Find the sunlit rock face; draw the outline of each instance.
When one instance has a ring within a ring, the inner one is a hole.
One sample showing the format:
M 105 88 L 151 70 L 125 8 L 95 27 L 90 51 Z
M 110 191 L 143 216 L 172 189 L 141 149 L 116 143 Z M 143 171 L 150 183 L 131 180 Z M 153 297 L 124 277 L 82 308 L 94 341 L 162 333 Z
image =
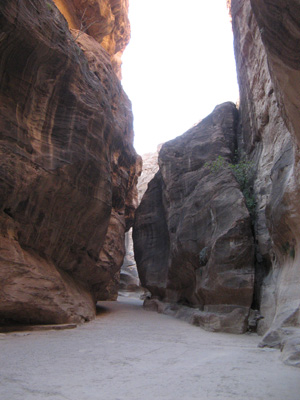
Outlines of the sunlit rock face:
M 158 163 L 158 155 L 160 150 L 162 146 L 162 144 L 161 144 L 157 147 L 157 151 L 152 153 L 147 153 L 142 155 L 143 165 L 142 173 L 141 174 L 138 180 L 138 186 L 137 184 L 138 194 L 138 198 L 139 204 L 141 201 L 143 196 L 147 189 L 149 183 L 153 178 L 157 172 L 159 168 Z
M 125 248 L 126 252 L 120 275 L 120 290 L 127 292 L 137 291 L 141 292 L 142 288 L 141 287 L 135 260 L 134 255 L 134 251 L 132 235 L 132 228 L 125 234 Z M 138 191 L 138 202 L 140 202 L 147 188 L 148 184 L 152 179 L 158 170 L 158 152 L 162 145 L 159 145 L 156 152 L 152 153 L 147 153 L 142 155 L 142 161 L 143 165 L 141 174 L 138 179 L 137 189 Z
M 300 61 L 299 54 L 300 32 L 300 7 L 297 1 L 271 1 L 249 0 L 245 1 L 231 0 L 231 7 L 235 50 L 240 91 L 240 112 L 241 118 L 239 142 L 256 165 L 257 173 L 254 189 L 257 203 L 255 221 L 255 235 L 257 247 L 256 286 L 255 302 L 263 317 L 259 323 L 259 332 L 264 335 L 263 344 L 291 349 L 291 345 L 287 345 L 287 338 L 294 338 L 298 335 L 298 347 L 300 343 L 300 336 L 295 329 L 300 323 L 300 274 L 299 243 L 300 231 L 299 183 L 300 97 Z M 298 349 L 298 359 L 291 356 L 284 356 L 285 363 L 300 364 Z
M 5 0 L 0 3 L 1 37 L 0 88 L 1 174 L 0 181 L 1 233 L 0 280 L 0 320 L 36 323 L 78 322 L 91 319 L 95 314 L 95 300 L 116 298 L 117 278 L 124 253 L 124 235 L 132 223 L 137 200 L 136 182 L 141 166 L 132 144 L 133 138 L 131 105 L 114 72 L 109 55 L 97 41 L 84 33 L 71 35 L 65 20 L 53 3 L 42 0 L 30 1 Z M 73 37 L 78 39 L 78 46 Z
M 159 171 L 151 182 L 136 212 L 133 235 L 136 261 L 142 285 L 151 292 L 153 301 L 146 302 L 147 307 L 166 309 L 157 305 L 157 300 L 166 303 L 189 305 L 199 309 L 192 316 L 192 322 L 209 330 L 241 333 L 247 329 L 247 319 L 252 301 L 254 278 L 254 246 L 252 237 L 250 216 L 238 184 L 230 169 L 222 166 L 215 174 L 204 163 L 214 161 L 219 155 L 230 162 L 234 157 L 236 142 L 237 110 L 233 103 L 225 103 L 216 108 L 212 114 L 182 136 L 164 144 L 159 154 Z M 180 312 L 185 312 L 183 307 Z
M 66 19 L 70 28 L 80 30 L 86 33 L 100 43 L 102 46 L 110 55 L 113 68 L 120 80 L 121 76 L 121 57 L 130 39 L 130 25 L 128 17 L 128 12 L 129 0 L 53 0 L 54 2 Z M 47 3 L 51 5 L 51 0 Z

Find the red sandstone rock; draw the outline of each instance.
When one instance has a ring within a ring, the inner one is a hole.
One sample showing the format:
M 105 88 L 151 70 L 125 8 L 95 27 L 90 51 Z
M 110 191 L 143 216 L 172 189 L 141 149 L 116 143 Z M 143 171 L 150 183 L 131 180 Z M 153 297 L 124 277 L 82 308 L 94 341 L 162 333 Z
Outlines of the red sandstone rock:
M 121 86 L 110 62 L 110 57 L 99 43 L 83 33 L 78 37 L 80 48 L 75 42 L 63 17 L 51 2 L 25 0 L 21 2 L 4 0 L 0 5 L 0 14 L 2 31 L 0 45 L 1 59 L 0 70 L 1 82 L 0 86 L 1 174 L 0 187 L 1 231 L 0 279 L 2 283 L 1 290 L 0 318 L 26 322 L 60 323 L 90 319 L 94 314 L 95 300 L 115 297 L 115 276 L 122 263 L 125 230 L 129 229 L 137 202 L 136 181 L 140 168 L 137 157 L 132 145 L 133 138 L 131 105 Z M 7 267 L 11 271 L 7 280 Z
M 121 56 L 129 41 L 130 37 L 130 25 L 128 17 L 128 8 L 129 4 L 128 0 L 53 0 L 54 2 L 66 19 L 71 29 L 81 30 L 98 41 L 111 57 L 111 63 L 116 74 L 121 80 Z
M 231 102 L 217 107 L 212 114 L 182 136 L 164 144 L 159 154 L 159 171 L 149 185 L 140 205 L 137 209 L 133 235 L 136 261 L 142 285 L 150 291 L 153 297 L 168 303 L 182 303 L 199 308 L 203 312 L 196 316 L 197 324 L 212 330 L 221 330 L 227 326 L 230 318 L 231 332 L 244 332 L 247 327 L 247 318 L 252 301 L 254 277 L 253 243 L 249 213 L 238 184 L 229 169 L 223 167 L 215 175 L 204 164 L 221 156 L 230 161 L 234 156 L 237 110 Z M 208 325 L 209 320 L 217 320 L 221 323 L 214 323 L 215 328 Z M 232 310 L 240 310 L 236 315 L 232 320 Z
M 93 319 L 95 314 L 95 306 L 92 296 L 86 288 L 78 282 L 75 281 L 65 272 L 56 268 L 53 262 L 40 256 L 30 249 L 26 250 L 22 249 L 19 244 L 14 238 L 1 236 L 1 268 L 0 272 L 1 278 L 0 303 L 0 323 L 15 322 L 15 321 L 27 324 L 52 323 L 84 322 Z

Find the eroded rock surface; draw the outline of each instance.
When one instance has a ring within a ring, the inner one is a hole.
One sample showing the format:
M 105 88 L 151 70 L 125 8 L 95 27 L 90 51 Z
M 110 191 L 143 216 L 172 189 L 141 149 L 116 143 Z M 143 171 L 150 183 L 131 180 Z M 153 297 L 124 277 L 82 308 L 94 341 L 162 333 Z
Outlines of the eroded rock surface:
M 120 275 L 120 290 L 127 292 L 137 291 L 140 292 L 145 290 L 141 287 L 135 260 L 134 255 L 134 249 L 132 235 L 132 228 L 125 234 L 125 250 L 126 252 Z M 162 145 L 159 145 L 156 152 L 152 153 L 147 153 L 142 155 L 142 161 L 143 165 L 141 174 L 138 179 L 137 189 L 138 191 L 138 202 L 140 202 L 144 194 L 147 189 L 148 184 L 152 179 L 158 170 L 158 152 Z
M 140 205 L 137 210 L 134 226 L 134 240 L 135 256 L 142 285 L 151 292 L 154 303 L 158 300 L 171 304 L 179 303 L 199 308 L 201 312 L 197 316 L 197 324 L 209 330 L 224 330 L 232 332 L 245 332 L 247 325 L 246 321 L 252 301 L 254 277 L 253 259 L 254 251 L 250 217 L 242 194 L 238 184 L 230 169 L 225 167 L 214 173 L 204 164 L 220 156 L 231 162 L 234 157 L 236 138 L 237 110 L 233 103 L 225 103 L 216 108 L 212 114 L 182 136 L 164 144 L 159 154 L 159 171 L 149 185 Z
M 75 29 L 86 33 L 100 43 L 110 56 L 113 68 L 120 80 L 121 78 L 121 57 L 130 39 L 130 25 L 128 17 L 129 0 L 53 0 L 56 5 L 67 20 L 70 29 Z M 49 0 L 47 7 L 51 9 L 52 0 Z
M 137 187 L 138 191 L 138 202 L 140 203 L 144 194 L 146 191 L 149 183 L 153 178 L 157 172 L 159 168 L 158 163 L 158 155 L 160 150 L 162 146 L 162 144 L 161 144 L 157 146 L 157 151 L 153 153 L 147 153 L 142 155 L 143 167 L 142 172 L 138 179 L 138 183 Z
M 0 318 L 4 321 L 59 323 L 92 319 L 95 312 L 95 301 L 116 297 L 116 276 L 121 266 L 124 253 L 124 235 L 132 223 L 137 200 L 136 185 L 140 164 L 132 145 L 133 138 L 131 105 L 120 84 L 111 64 L 110 56 L 96 40 L 85 34 L 75 35 L 79 42 L 80 48 L 70 33 L 65 20 L 53 3 L 41 0 L 5 1 L 0 3 L 1 37 L 0 90 L 1 112 L 0 124 L 1 138 L 1 176 L 0 180 L 1 234 L 0 276 L 1 284 Z
M 134 253 L 132 237 L 132 229 L 125 233 L 125 255 L 121 269 L 120 274 L 119 294 L 128 294 L 134 292 L 139 292 L 142 290 L 134 257 Z
M 300 324 L 300 261 L 299 256 L 300 218 L 299 198 L 300 192 L 299 165 L 300 111 L 299 83 L 300 69 L 299 54 L 300 32 L 300 11 L 299 2 L 289 1 L 231 0 L 231 10 L 235 43 L 235 50 L 240 91 L 240 126 L 239 145 L 245 149 L 249 157 L 254 161 L 257 173 L 254 189 L 257 204 L 255 216 L 256 262 L 256 280 L 255 301 L 263 317 L 258 326 L 259 333 L 264 334 L 263 345 L 283 348 L 285 362 L 295 365 L 296 361 L 291 355 L 292 349 L 297 347 L 295 343 L 300 343 L 300 332 L 296 329 Z M 295 354 L 300 366 L 299 349 Z M 289 337 L 293 343 L 289 345 Z

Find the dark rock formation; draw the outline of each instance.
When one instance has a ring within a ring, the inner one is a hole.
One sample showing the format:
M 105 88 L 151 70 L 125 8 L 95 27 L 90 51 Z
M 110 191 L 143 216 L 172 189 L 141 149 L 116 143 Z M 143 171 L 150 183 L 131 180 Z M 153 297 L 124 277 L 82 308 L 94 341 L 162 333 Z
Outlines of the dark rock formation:
M 76 34 L 80 48 L 70 33 L 65 20 L 52 2 L 40 0 L 29 1 L 3 0 L 0 5 L 1 40 L 0 85 L 1 178 L 0 183 L 1 236 L 0 265 L 0 317 L 2 321 L 12 320 L 28 323 L 59 323 L 92 319 L 95 312 L 95 301 L 116 297 L 117 279 L 124 252 L 124 235 L 132 223 L 137 200 L 136 183 L 140 165 L 132 145 L 133 138 L 131 106 L 113 70 L 109 56 L 99 43 L 84 33 Z
M 243 195 L 235 178 L 230 169 L 225 166 L 213 173 L 204 163 L 215 160 L 219 155 L 231 163 L 234 157 L 236 137 L 237 109 L 231 102 L 217 107 L 212 114 L 182 136 L 164 144 L 159 155 L 159 171 L 149 185 L 140 205 L 137 210 L 134 226 L 134 240 L 135 256 L 142 285 L 150 291 L 153 298 L 169 303 L 180 303 L 199 308 L 195 323 L 209 330 L 223 330 L 233 332 L 245 332 L 247 325 L 246 321 L 252 301 L 254 277 L 253 260 L 253 243 L 250 218 Z
M 300 218 L 299 197 L 300 193 L 299 166 L 300 112 L 300 60 L 299 56 L 300 34 L 300 7 L 298 2 L 291 0 L 275 1 L 249 0 L 245 1 L 231 0 L 231 7 L 240 95 L 240 113 L 239 146 L 244 148 L 255 164 L 257 173 L 254 189 L 257 204 L 255 216 L 256 262 L 256 277 L 255 302 L 263 317 L 258 324 L 258 332 L 265 335 L 262 344 L 282 348 L 285 362 L 300 365 L 299 350 L 294 355 L 298 361 L 292 355 L 292 348 L 296 349 L 296 342 L 300 343 L 300 332 L 296 329 L 300 324 L 300 263 L 299 256 Z

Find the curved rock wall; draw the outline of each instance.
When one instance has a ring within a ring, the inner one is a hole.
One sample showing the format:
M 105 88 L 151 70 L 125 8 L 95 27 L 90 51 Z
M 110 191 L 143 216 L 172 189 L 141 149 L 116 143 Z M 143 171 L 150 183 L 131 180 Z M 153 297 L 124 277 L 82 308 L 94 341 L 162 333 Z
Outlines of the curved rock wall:
M 217 107 L 212 114 L 182 136 L 164 144 L 159 154 L 159 171 L 150 183 L 141 203 L 136 212 L 133 235 L 136 261 L 142 285 L 150 291 L 155 304 L 147 302 L 149 307 L 159 307 L 157 301 L 187 305 L 198 308 L 198 312 L 193 313 L 192 322 L 212 331 L 243 332 L 247 329 L 247 319 L 252 301 L 254 280 L 253 243 L 250 216 L 238 184 L 230 169 L 223 166 L 215 174 L 206 166 L 206 162 L 214 161 L 219 156 L 230 162 L 234 157 L 236 138 L 237 111 L 233 103 L 226 103 Z
M 271 1 L 249 0 L 245 1 L 231 0 L 231 6 L 237 67 L 240 90 L 240 110 L 241 120 L 239 142 L 256 165 L 257 173 L 254 188 L 256 199 L 255 237 L 257 249 L 256 282 L 256 303 L 263 317 L 259 323 L 259 332 L 265 335 L 262 343 L 272 346 L 290 348 L 291 342 L 300 344 L 300 335 L 294 330 L 300 323 L 300 265 L 299 254 L 300 220 L 299 197 L 300 193 L 299 166 L 299 117 L 300 93 L 299 80 L 300 69 L 299 56 L 300 30 L 300 10 L 299 3 L 295 1 Z M 286 346 L 287 337 L 290 344 Z
M 267 55 L 270 72 L 276 91 L 276 95 L 281 114 L 296 140 L 298 145 L 300 144 L 299 126 L 300 116 L 300 111 L 299 107 L 300 101 L 300 58 L 299 54 L 300 32 L 299 22 L 300 20 L 300 6 L 299 2 L 295 0 L 273 1 L 269 4 L 263 1 L 256 0 L 251 2 L 252 8 L 258 24 L 263 44 Z
M 0 44 L 1 60 L 0 64 L 1 138 L 1 176 L 0 180 L 1 238 L 0 277 L 1 282 L 0 301 L 0 317 L 2 321 L 16 321 L 38 323 L 76 322 L 91 319 L 95 314 L 95 300 L 115 298 L 117 289 L 115 278 L 121 266 L 124 253 L 124 235 L 131 225 L 137 201 L 136 183 L 141 164 L 132 146 L 133 138 L 131 105 L 114 72 L 109 55 L 95 39 L 83 33 L 71 35 L 65 20 L 52 2 L 41 0 L 29 1 L 5 0 L 0 3 L 0 18 L 2 30 Z

